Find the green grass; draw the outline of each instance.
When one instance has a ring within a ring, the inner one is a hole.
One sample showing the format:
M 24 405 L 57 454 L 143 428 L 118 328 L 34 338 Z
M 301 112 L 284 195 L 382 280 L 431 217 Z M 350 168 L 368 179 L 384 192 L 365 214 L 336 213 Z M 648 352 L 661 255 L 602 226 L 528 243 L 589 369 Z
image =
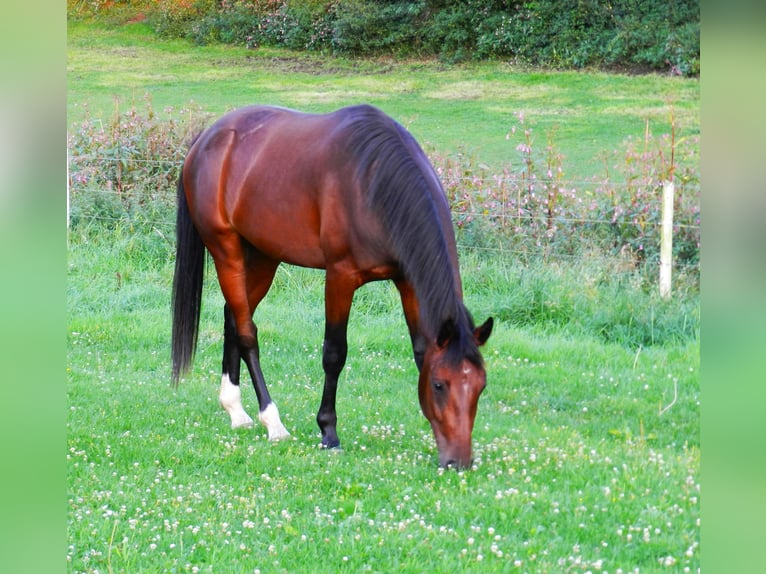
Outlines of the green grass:
M 638 274 L 615 270 L 616 260 L 590 255 L 564 263 L 516 260 L 511 253 L 465 251 L 461 257 L 466 300 L 477 319 L 496 316 L 496 329 L 484 350 L 489 379 L 474 429 L 475 468 L 461 472 L 439 470 L 432 433 L 418 406 L 416 371 L 395 289 L 386 283 L 365 286 L 356 295 L 349 330 L 349 357 L 337 397 L 342 452 L 321 451 L 315 417 L 322 391 L 323 274 L 284 266 L 257 313 L 263 370 L 292 439 L 271 445 L 262 427 L 234 432 L 217 402 L 222 342 L 222 297 L 209 266 L 195 367 L 176 390 L 170 386 L 170 294 L 173 265 L 172 228 L 116 223 L 108 227 L 84 220 L 69 236 L 67 356 L 67 569 L 71 572 L 316 572 L 318 568 L 344 572 L 695 572 L 700 568 L 699 293 L 678 291 L 670 302 L 661 302 Z M 578 178 L 595 174 L 586 164 L 598 150 L 611 150 L 628 135 L 643 132 L 643 117 L 662 122 L 669 97 L 688 131 L 698 130 L 699 83 L 692 80 L 513 70 L 498 63 L 449 68 L 432 62 L 344 61 L 273 51 L 250 51 L 157 41 L 140 25 L 104 31 L 78 24 L 70 28 L 68 70 L 69 120 L 74 123 L 88 110 L 111 118 L 116 95 L 122 107 L 140 103 L 148 92 L 155 110 L 184 107 L 191 99 L 213 114 L 254 100 L 319 110 L 362 100 L 379 104 L 408 125 L 419 138 L 447 154 L 469 151 L 488 164 L 517 157 L 504 138 L 514 111 L 523 110 L 541 126 L 558 124 L 561 151 L 578 161 Z M 258 407 L 250 384 L 244 384 L 243 401 L 252 416 Z
M 417 405 L 416 372 L 394 288 L 387 283 L 368 285 L 358 292 L 350 324 L 348 365 L 342 377 L 338 403 L 342 452 L 320 451 L 315 416 L 321 395 L 322 273 L 285 267 L 256 314 L 261 339 L 263 368 L 292 440 L 269 444 L 263 428 L 233 432 L 217 401 L 221 348 L 221 298 L 211 268 L 208 272 L 198 353 L 193 371 L 175 391 L 169 384 L 169 355 L 171 247 L 156 234 L 137 247 L 129 228 L 109 234 L 82 234 L 70 238 L 68 305 L 68 569 L 73 572 L 215 572 L 225 563 L 227 572 L 314 572 L 318 564 L 336 571 L 474 572 L 651 571 L 696 571 L 699 565 L 699 348 L 694 336 L 667 345 L 633 348 L 585 335 L 577 322 L 522 325 L 501 318 L 484 352 L 489 376 L 474 430 L 475 468 L 466 472 L 440 471 L 433 436 Z M 488 310 L 502 307 L 502 289 L 487 289 L 486 278 L 511 273 L 501 262 L 481 261 L 467 253 L 463 265 L 468 305 L 483 319 Z M 242 396 L 252 415 L 258 407 L 249 383 Z
M 565 158 L 566 177 L 576 179 L 601 173 L 604 153 L 617 149 L 628 136 L 643 137 L 646 120 L 655 134 L 669 133 L 671 109 L 681 135 L 699 134 L 699 80 L 654 76 L 635 76 L 595 73 L 522 70 L 500 62 L 447 67 L 439 62 L 375 60 L 356 61 L 263 48 L 256 51 L 227 46 L 195 47 L 184 41 L 159 41 L 144 24 L 134 24 L 106 30 L 82 23 L 70 24 L 68 46 L 68 116 L 71 123 L 84 116 L 84 104 L 97 117 L 111 117 L 117 98 L 122 109 L 141 102 L 148 93 L 156 110 L 184 107 L 192 101 L 214 115 L 251 103 L 277 104 L 312 111 L 328 111 L 344 105 L 366 102 L 378 105 L 409 128 L 420 141 L 443 154 L 471 153 L 482 162 L 493 167 L 520 163 L 514 144 L 505 140 L 518 112 L 524 112 L 534 128 L 539 148 L 544 148 L 547 130 L 556 129 L 555 140 Z

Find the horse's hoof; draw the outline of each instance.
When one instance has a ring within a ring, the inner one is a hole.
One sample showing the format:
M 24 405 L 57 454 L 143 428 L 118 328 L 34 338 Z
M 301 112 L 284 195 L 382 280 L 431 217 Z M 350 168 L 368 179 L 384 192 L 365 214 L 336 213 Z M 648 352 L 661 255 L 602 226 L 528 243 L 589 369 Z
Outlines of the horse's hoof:
M 243 428 L 244 429 L 251 429 L 254 425 L 254 421 L 249 416 L 245 415 L 245 417 L 239 418 L 232 420 L 231 427 L 234 430 Z

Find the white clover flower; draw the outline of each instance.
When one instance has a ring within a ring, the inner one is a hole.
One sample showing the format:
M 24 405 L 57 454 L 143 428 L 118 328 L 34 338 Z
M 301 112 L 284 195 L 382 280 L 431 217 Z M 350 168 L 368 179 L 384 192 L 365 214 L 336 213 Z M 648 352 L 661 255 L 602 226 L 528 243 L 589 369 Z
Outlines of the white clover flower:
M 672 566 L 676 563 L 676 559 L 671 556 L 667 556 L 663 559 L 661 559 L 661 564 L 664 566 L 668 567 Z

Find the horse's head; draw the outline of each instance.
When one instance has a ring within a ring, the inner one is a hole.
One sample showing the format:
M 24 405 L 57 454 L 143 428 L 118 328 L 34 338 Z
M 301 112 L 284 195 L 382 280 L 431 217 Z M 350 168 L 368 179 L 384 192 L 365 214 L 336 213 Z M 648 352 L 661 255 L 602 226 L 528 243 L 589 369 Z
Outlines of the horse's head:
M 419 380 L 419 397 L 422 410 L 432 427 L 438 449 L 440 466 L 462 468 L 472 465 L 472 453 L 471 436 L 480 395 L 486 386 L 486 374 L 478 347 L 484 344 L 491 334 L 493 322 L 490 317 L 485 323 L 466 334 L 461 334 L 454 322 L 448 321 L 443 325 L 437 338 L 427 345 Z M 471 337 L 472 341 L 459 341 L 461 337 Z

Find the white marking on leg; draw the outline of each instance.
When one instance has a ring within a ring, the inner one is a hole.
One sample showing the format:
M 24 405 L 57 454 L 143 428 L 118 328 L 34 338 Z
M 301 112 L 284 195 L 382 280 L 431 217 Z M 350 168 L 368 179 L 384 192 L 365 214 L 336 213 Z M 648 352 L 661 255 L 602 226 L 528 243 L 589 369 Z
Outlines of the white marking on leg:
M 227 374 L 223 374 L 222 377 L 219 398 L 220 405 L 227 411 L 231 419 L 231 425 L 232 429 L 243 428 L 252 428 L 254 423 L 252 418 L 247 414 L 242 405 L 241 398 L 241 390 L 239 385 L 234 385 Z
M 259 412 L 259 421 L 267 428 L 269 440 L 279 440 L 287 438 L 291 435 L 283 425 L 280 418 L 278 410 L 275 404 L 271 401 L 263 411 Z

